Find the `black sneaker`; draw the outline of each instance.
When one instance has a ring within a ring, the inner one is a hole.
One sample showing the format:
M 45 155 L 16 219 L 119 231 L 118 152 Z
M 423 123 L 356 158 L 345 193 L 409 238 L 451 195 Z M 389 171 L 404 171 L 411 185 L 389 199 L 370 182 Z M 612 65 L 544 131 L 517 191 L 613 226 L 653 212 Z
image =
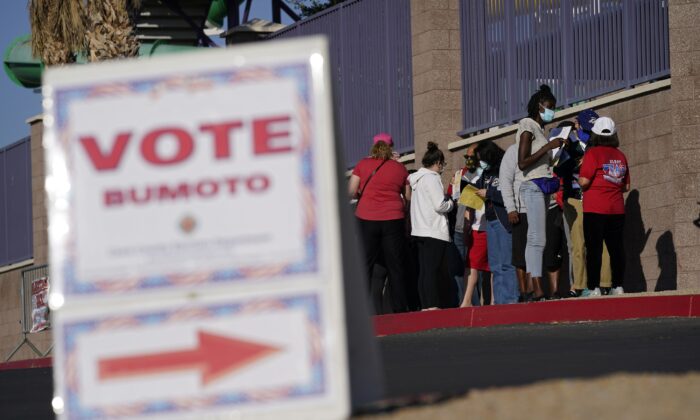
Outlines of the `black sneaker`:
M 528 292 L 521 296 L 523 300 L 521 301 L 524 303 L 528 303 L 533 302 L 536 300 L 534 296 L 534 292 Z
M 601 294 L 604 295 L 609 295 L 611 291 L 611 288 L 609 287 L 602 287 L 601 290 Z

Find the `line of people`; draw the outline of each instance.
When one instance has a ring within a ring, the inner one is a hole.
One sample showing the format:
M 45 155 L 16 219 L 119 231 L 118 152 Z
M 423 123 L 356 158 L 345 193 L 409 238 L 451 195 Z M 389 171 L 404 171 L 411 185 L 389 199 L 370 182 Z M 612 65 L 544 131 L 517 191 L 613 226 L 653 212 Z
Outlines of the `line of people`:
M 441 181 L 446 157 L 436 144 L 429 142 L 419 170 L 410 173 L 396 160 L 391 136 L 385 133 L 375 136 L 370 156 L 357 163 L 349 180 L 349 195 L 356 200 L 356 215 L 365 251 L 370 293 L 375 313 L 397 312 L 489 304 L 504 304 L 559 298 L 624 293 L 623 284 L 625 265 L 624 237 L 624 192 L 629 191 L 630 177 L 626 157 L 619 149 L 619 140 L 613 119 L 599 116 L 591 109 L 581 112 L 574 121 L 564 121 L 545 135 L 545 125 L 554 121 L 556 100 L 548 86 L 543 85 L 529 99 L 526 117 L 519 122 L 514 144 L 505 151 L 488 139 L 471 145 L 466 150 L 464 167 L 456 171 L 446 189 Z M 570 289 L 563 294 L 558 291 L 559 275 L 564 260 L 569 260 Z

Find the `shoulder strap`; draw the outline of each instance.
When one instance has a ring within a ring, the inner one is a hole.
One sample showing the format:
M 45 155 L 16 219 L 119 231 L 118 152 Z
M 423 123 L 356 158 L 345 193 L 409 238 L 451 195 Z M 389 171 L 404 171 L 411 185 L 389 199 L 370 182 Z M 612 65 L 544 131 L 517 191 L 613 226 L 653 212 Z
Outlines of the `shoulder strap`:
M 364 185 L 362 189 L 362 190 L 359 191 L 358 196 L 357 202 L 359 203 L 360 200 L 364 192 L 372 178 L 377 172 L 389 159 L 385 159 L 380 165 L 379 164 L 370 175 Z

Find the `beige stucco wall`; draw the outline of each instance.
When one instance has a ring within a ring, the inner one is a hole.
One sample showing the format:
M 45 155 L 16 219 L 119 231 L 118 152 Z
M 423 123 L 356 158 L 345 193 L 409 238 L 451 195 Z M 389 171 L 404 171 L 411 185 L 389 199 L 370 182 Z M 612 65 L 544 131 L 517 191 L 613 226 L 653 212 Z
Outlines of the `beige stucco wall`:
M 31 144 L 32 192 L 33 244 L 33 260 L 18 264 L 16 268 L 0 272 L 0 362 L 4 362 L 11 353 L 23 340 L 21 321 L 22 315 L 20 293 L 22 270 L 27 269 L 33 266 L 46 264 L 48 260 L 47 217 L 45 204 L 44 179 L 44 162 L 42 142 L 43 125 L 40 118 L 30 119 Z M 40 352 L 44 353 L 50 349 L 52 339 L 50 330 L 32 334 L 28 334 L 27 338 Z M 25 342 L 9 361 L 21 360 L 40 357 Z

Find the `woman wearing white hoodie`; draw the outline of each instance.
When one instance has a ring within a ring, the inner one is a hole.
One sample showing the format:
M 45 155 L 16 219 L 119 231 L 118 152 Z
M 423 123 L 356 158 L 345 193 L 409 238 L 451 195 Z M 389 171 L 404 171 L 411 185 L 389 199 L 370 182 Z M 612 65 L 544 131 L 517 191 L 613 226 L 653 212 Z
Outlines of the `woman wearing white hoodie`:
M 445 158 L 443 153 L 434 142 L 429 142 L 427 151 L 422 160 L 423 167 L 408 177 L 412 192 L 411 199 L 411 218 L 412 230 L 411 234 L 417 244 L 419 265 L 418 289 L 422 310 L 435 309 L 449 305 L 445 298 L 446 292 L 449 288 L 449 276 L 445 269 L 446 265 L 447 250 L 450 240 L 449 226 L 446 214 L 451 210 L 454 204 L 452 200 L 444 194 L 444 189 L 440 175 L 444 169 Z

